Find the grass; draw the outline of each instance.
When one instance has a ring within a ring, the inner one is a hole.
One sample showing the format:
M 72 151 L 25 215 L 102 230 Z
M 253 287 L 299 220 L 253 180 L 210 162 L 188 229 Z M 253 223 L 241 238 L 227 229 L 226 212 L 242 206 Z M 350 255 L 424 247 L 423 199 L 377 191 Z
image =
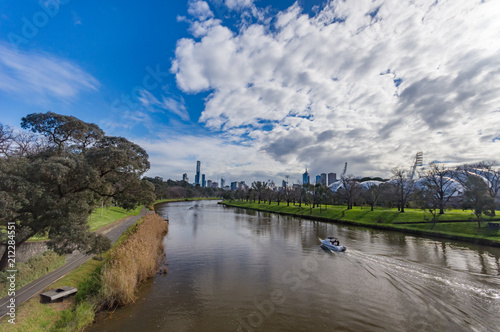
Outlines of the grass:
M 119 220 L 128 216 L 134 215 L 134 216 L 138 215 L 143 206 L 138 207 L 134 210 L 126 210 L 119 207 L 112 207 L 107 207 L 102 210 L 102 217 L 101 214 L 101 208 L 95 209 L 89 217 L 88 222 L 91 231 L 95 231 L 114 222 Z M 45 235 L 38 235 L 30 238 L 28 241 L 47 241 L 48 237 Z
M 445 214 L 436 216 L 436 223 L 432 222 L 432 214 L 416 209 L 405 209 L 405 214 L 393 209 L 377 208 L 373 211 L 368 207 L 355 207 L 348 211 L 345 206 L 324 206 L 312 209 L 309 205 L 300 207 L 291 205 L 287 207 L 286 202 L 279 205 L 274 201 L 270 204 L 238 201 L 224 201 L 224 205 L 249 209 L 293 215 L 308 218 L 316 218 L 327 221 L 336 221 L 374 228 L 389 229 L 431 236 L 443 237 L 492 245 L 500 246 L 500 231 L 487 228 L 487 221 L 495 218 L 484 216 L 483 226 L 479 228 L 472 211 L 448 210 Z
M 16 325 L 8 323 L 8 316 L 3 317 L 0 323 L 0 332 L 20 331 L 42 332 L 54 330 L 56 322 L 64 316 L 64 311 L 72 307 L 76 306 L 76 298 L 71 298 L 67 299 L 62 302 L 58 302 L 45 304 L 40 303 L 40 297 L 36 296 L 16 308 Z M 103 262 L 91 259 L 80 266 L 61 279 L 46 288 L 44 291 L 65 286 L 79 287 L 80 284 L 86 281 L 102 266 Z M 79 293 L 83 290 L 79 290 Z
M 25 262 L 20 262 L 16 263 L 14 270 L 17 270 L 16 277 L 16 290 L 26 285 L 65 264 L 66 262 L 66 255 L 59 255 L 52 251 L 47 251 L 39 255 L 35 256 Z M 5 272 L 0 272 L 0 299 L 8 295 L 7 279 L 6 279 L 9 273 Z
M 101 295 L 105 302 L 106 307 L 124 306 L 135 301 L 135 292 L 138 285 L 155 274 L 159 266 L 159 262 L 158 258 L 163 251 L 163 238 L 168 229 L 168 225 L 163 218 L 155 214 L 151 214 L 144 217 L 144 221 L 136 227 L 136 230 L 113 251 L 110 258 L 103 267 L 101 275 L 102 279 Z
M 16 307 L 16 325 L 9 324 L 7 315 L 0 322 L 0 332 L 7 331 L 78 331 L 88 326 L 93 322 L 96 310 L 112 303 L 116 304 L 116 292 L 122 292 L 123 287 L 114 293 L 110 292 L 104 276 L 106 271 L 111 269 L 120 278 L 128 278 L 123 275 L 135 275 L 137 281 L 132 288 L 127 289 L 129 299 L 134 300 L 135 287 L 139 282 L 155 273 L 158 262 L 158 253 L 167 225 L 162 218 L 156 215 L 148 215 L 139 222 L 133 225 L 123 234 L 110 251 L 103 254 L 104 260 L 89 260 L 67 275 L 46 288 L 44 291 L 65 286 L 70 286 L 78 288 L 76 296 L 57 303 L 41 304 L 38 295 L 18 307 Z M 153 248 L 152 243 L 156 243 L 159 247 Z M 119 266 L 125 267 L 119 270 Z

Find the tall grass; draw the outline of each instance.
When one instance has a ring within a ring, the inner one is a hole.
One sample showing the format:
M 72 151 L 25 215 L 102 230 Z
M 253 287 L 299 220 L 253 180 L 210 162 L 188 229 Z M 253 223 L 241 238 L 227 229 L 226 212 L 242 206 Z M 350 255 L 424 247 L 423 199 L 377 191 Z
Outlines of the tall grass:
M 163 238 L 168 230 L 168 225 L 163 218 L 155 214 L 148 214 L 143 218 L 143 222 L 137 226 L 137 230 L 111 252 L 109 260 L 104 265 L 101 272 L 101 296 L 104 307 L 124 306 L 135 301 L 136 297 L 135 292 L 138 284 L 151 277 L 157 272 L 159 265 L 159 258 L 163 251 Z
M 25 262 L 19 262 L 15 264 L 15 270 L 17 270 L 16 277 L 16 290 L 47 274 L 52 271 L 62 266 L 66 263 L 66 255 L 59 255 L 52 251 L 47 251 L 31 258 Z M 0 299 L 8 295 L 7 279 L 6 279 L 9 274 L 8 272 L 0 272 Z

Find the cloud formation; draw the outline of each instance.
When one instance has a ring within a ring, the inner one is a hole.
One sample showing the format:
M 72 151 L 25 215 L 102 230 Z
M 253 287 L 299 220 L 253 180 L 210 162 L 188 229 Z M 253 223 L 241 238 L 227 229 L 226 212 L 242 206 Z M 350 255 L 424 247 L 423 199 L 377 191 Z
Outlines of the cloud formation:
M 96 91 L 100 85 L 98 80 L 75 64 L 69 61 L 46 53 L 36 52 L 24 52 L 12 49 L 6 44 L 0 43 L 0 91 L 11 94 L 15 94 L 21 97 L 28 97 L 35 100 L 48 97 L 53 97 L 64 100 L 71 100 L 77 97 L 81 93 L 87 91 Z
M 179 88 L 186 93 L 211 92 L 199 121 L 213 130 L 221 130 L 236 140 L 250 140 L 255 148 L 284 163 L 311 168 L 315 171 L 340 171 L 344 161 L 352 161 L 350 171 L 358 175 L 362 173 L 381 174 L 400 163 L 409 163 L 416 152 L 422 150 L 429 159 L 464 161 L 494 159 L 500 150 L 500 105 L 500 45 L 498 41 L 500 3 L 493 1 L 397 1 L 331 1 L 313 17 L 304 13 L 297 3 L 276 15 L 275 19 L 243 26 L 236 32 L 221 21 L 214 21 L 204 29 L 197 29 L 194 38 L 179 39 L 172 67 Z M 252 5 L 251 1 L 226 1 L 228 6 L 238 3 Z

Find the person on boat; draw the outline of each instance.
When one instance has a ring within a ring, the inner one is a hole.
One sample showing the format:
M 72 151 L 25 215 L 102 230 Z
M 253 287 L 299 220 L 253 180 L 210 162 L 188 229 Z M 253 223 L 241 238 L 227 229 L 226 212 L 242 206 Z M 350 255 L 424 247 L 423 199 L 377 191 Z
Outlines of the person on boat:
M 338 240 L 334 240 L 333 242 L 332 240 L 332 245 L 339 246 L 339 241 Z

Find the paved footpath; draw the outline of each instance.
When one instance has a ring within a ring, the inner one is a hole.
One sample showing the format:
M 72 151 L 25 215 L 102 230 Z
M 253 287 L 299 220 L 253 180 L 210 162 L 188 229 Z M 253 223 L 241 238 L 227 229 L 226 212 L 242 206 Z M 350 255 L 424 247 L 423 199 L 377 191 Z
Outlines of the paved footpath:
M 24 302 L 42 291 L 42 290 L 82 264 L 92 257 L 92 255 L 85 255 L 78 252 L 66 256 L 66 264 L 44 276 L 21 288 L 16 291 L 15 302 L 17 308 Z M 144 206 L 137 216 L 127 217 L 106 227 L 98 232 L 107 236 L 111 241 L 114 244 L 119 237 L 133 224 L 145 215 L 148 212 Z M 1 299 L 0 300 L 0 318 L 4 316 L 8 311 L 7 305 L 10 301 L 10 295 Z

